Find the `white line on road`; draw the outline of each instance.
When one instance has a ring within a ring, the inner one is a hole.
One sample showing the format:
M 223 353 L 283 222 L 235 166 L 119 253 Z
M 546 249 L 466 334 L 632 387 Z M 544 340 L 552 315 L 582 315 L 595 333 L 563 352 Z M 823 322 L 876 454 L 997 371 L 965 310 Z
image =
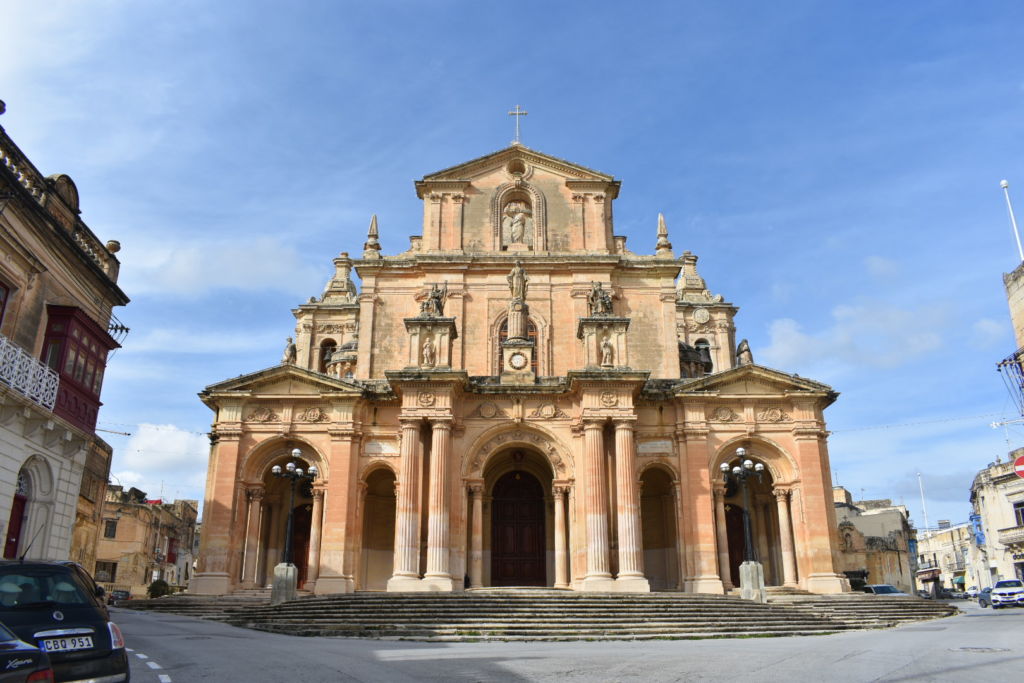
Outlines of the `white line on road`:
M 140 653 L 135 653 L 137 657 L 144 660 L 148 659 L 148 657 L 146 654 Z
M 150 668 L 155 670 L 158 669 L 162 669 L 162 668 L 159 664 L 154 661 L 149 661 L 145 663 L 150 667 Z
M 172 680 L 170 676 L 166 674 L 160 674 L 159 677 L 159 681 L 162 683 L 172 683 Z

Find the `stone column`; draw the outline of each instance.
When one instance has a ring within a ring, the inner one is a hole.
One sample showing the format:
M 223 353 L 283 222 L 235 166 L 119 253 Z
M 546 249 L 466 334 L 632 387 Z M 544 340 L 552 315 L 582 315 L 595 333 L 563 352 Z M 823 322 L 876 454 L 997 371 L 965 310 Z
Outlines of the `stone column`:
M 401 419 L 402 426 L 400 479 L 396 484 L 396 523 L 393 576 L 388 580 L 388 591 L 410 590 L 419 584 L 419 540 L 417 536 L 419 509 L 419 484 L 421 460 L 419 439 L 421 422 L 417 419 Z
M 557 485 L 553 487 L 554 501 L 554 527 L 555 535 L 554 544 L 555 579 L 554 588 L 569 588 L 566 544 L 567 534 L 565 507 L 566 499 L 569 488 L 563 485 Z
M 482 588 L 483 564 L 483 485 L 479 483 L 469 485 L 472 509 L 470 563 L 469 571 L 471 588 Z
M 638 487 L 635 474 L 636 455 L 633 424 L 633 420 L 616 420 L 615 427 L 618 539 L 619 556 L 617 590 L 627 589 L 633 591 L 649 591 L 649 585 L 643 574 L 642 549 Z
M 449 503 L 448 488 L 448 471 L 447 466 L 451 449 L 451 422 L 447 420 L 433 420 L 431 424 L 432 428 L 432 444 L 430 462 L 427 556 L 426 572 L 425 576 L 432 584 L 440 582 L 440 586 L 447 590 L 452 590 L 453 584 L 449 571 L 450 545 Z
M 673 482 L 672 488 L 674 500 L 675 522 L 674 526 L 675 530 L 675 543 L 678 556 L 678 586 L 679 590 L 686 590 L 686 578 L 690 576 L 692 571 L 687 560 L 685 538 L 683 532 L 683 506 L 680 482 Z
M 247 588 L 254 588 L 256 584 L 256 576 L 259 547 L 260 514 L 262 507 L 262 502 L 265 491 L 262 486 L 250 488 L 247 492 L 248 506 L 248 514 L 246 532 L 244 565 L 242 578 L 243 586 Z
M 714 490 L 715 512 L 717 546 L 719 561 L 719 574 L 726 591 L 731 590 L 733 586 L 731 576 L 729 557 L 728 536 L 726 524 L 726 517 L 724 503 L 725 492 L 723 488 L 716 486 Z
M 586 478 L 585 502 L 587 539 L 587 572 L 583 582 L 583 590 L 613 590 L 614 586 L 609 568 L 608 509 L 608 499 L 604 457 L 603 431 L 604 425 L 603 420 L 586 420 L 584 424 L 584 455 Z
M 195 594 L 220 595 L 228 593 L 234 586 L 234 577 L 230 574 L 229 563 L 232 547 L 240 545 L 242 538 L 232 536 L 232 520 L 242 515 L 236 507 L 241 505 L 236 489 L 237 466 L 242 456 L 239 447 L 240 431 L 217 428 L 216 441 L 211 450 L 205 495 L 205 506 L 204 531 L 202 535 L 197 572 L 190 583 L 190 592 Z
M 313 504 L 312 510 L 311 529 L 307 562 L 307 571 L 306 588 L 310 590 L 314 587 L 319 576 L 320 564 L 320 548 L 322 532 L 323 505 L 325 492 L 323 488 L 315 487 L 312 492 Z
M 777 488 L 772 491 L 776 498 L 779 522 L 779 526 L 783 567 L 783 578 L 785 586 L 796 586 L 797 582 L 796 571 L 796 565 L 792 535 L 792 531 L 789 504 L 789 490 Z

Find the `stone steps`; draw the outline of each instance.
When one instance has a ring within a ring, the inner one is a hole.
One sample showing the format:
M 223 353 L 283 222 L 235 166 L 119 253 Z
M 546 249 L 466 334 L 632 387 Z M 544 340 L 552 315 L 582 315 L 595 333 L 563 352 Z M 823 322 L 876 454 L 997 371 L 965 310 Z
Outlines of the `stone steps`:
M 304 636 L 352 637 L 433 641 L 486 640 L 619 640 L 757 637 L 825 634 L 854 629 L 883 628 L 901 623 L 947 616 L 958 611 L 945 604 L 911 598 L 884 598 L 862 594 L 855 598 L 788 593 L 785 600 L 763 604 L 748 602 L 734 596 L 675 593 L 627 594 L 578 593 L 547 590 L 481 590 L 458 593 L 364 593 L 306 597 L 273 606 L 258 596 L 203 597 L 186 595 L 145 601 L 132 601 L 124 607 L 195 616 L 258 630 Z

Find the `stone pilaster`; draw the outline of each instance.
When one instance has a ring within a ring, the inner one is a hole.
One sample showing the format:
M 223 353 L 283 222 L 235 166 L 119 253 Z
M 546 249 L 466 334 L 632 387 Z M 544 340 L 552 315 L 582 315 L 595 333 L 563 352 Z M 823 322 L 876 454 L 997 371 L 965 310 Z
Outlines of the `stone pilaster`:
M 483 498 L 484 488 L 482 483 L 473 483 L 468 486 L 471 499 L 472 512 L 471 529 L 471 542 L 469 572 L 471 587 L 476 588 L 482 587 L 483 571 Z
M 233 518 L 242 516 L 234 508 L 241 504 L 236 485 L 237 467 L 240 459 L 239 446 L 240 432 L 218 430 L 218 441 L 213 447 L 209 463 L 205 501 L 205 515 L 204 524 L 206 531 L 202 534 L 198 570 L 190 582 L 189 589 L 193 594 L 220 595 L 228 593 L 234 587 L 229 573 L 229 560 L 233 547 L 239 547 L 243 541 L 241 537 L 232 538 Z
M 248 508 L 245 550 L 242 579 L 242 586 L 246 588 L 256 588 L 257 561 L 259 553 L 259 530 L 261 519 L 262 503 L 265 491 L 262 486 L 250 488 L 247 492 Z
M 731 590 L 733 586 L 731 578 L 728 538 L 724 500 L 726 491 L 720 486 L 716 486 L 714 490 L 715 520 L 715 525 L 720 578 L 726 591 Z
M 565 508 L 567 495 L 569 491 L 569 487 L 565 485 L 554 485 L 553 489 L 554 501 L 554 517 L 555 545 L 554 549 L 555 575 L 554 588 L 569 588 L 568 575 L 567 552 L 566 548 L 567 532 Z
M 311 525 L 307 563 L 306 590 L 314 590 L 320 571 L 320 546 L 322 534 L 322 526 L 324 495 L 324 489 L 320 487 L 315 487 L 312 493 L 313 501 Z
M 789 503 L 790 491 L 776 487 L 773 491 L 777 505 L 783 569 L 783 578 L 785 586 L 797 586 L 796 568 Z

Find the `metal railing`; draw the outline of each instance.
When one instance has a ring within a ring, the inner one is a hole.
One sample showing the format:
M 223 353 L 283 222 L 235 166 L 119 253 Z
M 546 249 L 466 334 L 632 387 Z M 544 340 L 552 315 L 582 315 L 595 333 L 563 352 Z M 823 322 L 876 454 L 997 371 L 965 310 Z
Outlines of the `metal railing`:
M 2 335 L 0 335 L 0 380 L 40 405 L 52 411 L 55 404 L 59 386 L 59 374 Z

